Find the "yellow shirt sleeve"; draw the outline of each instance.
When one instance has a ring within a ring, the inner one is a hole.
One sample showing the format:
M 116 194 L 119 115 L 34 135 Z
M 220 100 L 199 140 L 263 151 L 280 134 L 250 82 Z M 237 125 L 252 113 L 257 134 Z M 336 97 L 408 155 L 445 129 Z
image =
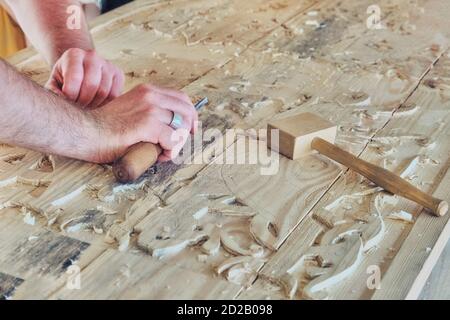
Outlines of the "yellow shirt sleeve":
M 19 26 L 15 22 L 9 15 L 5 9 L 0 6 L 0 57 L 5 58 L 26 47 L 26 42 L 25 37 Z

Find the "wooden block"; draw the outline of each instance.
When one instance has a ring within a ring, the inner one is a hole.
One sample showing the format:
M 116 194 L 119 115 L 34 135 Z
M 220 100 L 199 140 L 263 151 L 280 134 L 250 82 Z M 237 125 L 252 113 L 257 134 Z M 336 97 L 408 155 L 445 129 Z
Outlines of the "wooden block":
M 268 124 L 267 139 L 268 143 L 268 147 L 280 153 L 293 160 L 312 153 L 311 144 L 313 138 L 319 137 L 333 144 L 336 137 L 337 126 L 329 121 L 318 116 L 312 113 L 301 113 L 295 115 L 271 121 Z M 279 130 L 279 137 L 278 141 L 272 141 L 271 136 L 271 132 L 274 128 Z

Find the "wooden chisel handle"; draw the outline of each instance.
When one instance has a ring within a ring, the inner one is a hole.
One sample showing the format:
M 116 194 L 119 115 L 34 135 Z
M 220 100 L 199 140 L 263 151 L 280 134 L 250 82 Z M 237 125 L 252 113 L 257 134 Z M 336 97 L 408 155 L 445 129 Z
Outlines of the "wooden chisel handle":
M 155 164 L 162 151 L 161 147 L 152 143 L 140 142 L 130 147 L 125 154 L 114 162 L 113 167 L 113 172 L 117 180 L 122 183 L 126 183 L 134 181 L 140 177 L 147 169 Z
M 113 172 L 117 180 L 122 183 L 126 183 L 134 181 L 140 177 L 147 169 L 155 164 L 162 151 L 161 146 L 152 144 L 153 143 L 140 142 L 130 147 L 125 154 L 114 162 L 113 167 Z M 210 102 L 207 96 L 196 103 L 194 107 L 197 111 Z
M 313 139 L 311 146 L 316 151 L 362 175 L 377 185 L 390 192 L 399 195 L 415 202 L 430 210 L 435 216 L 444 216 L 448 210 L 448 202 L 433 197 L 425 193 L 397 175 L 385 169 L 362 160 L 334 145 L 320 138 L 317 137 Z

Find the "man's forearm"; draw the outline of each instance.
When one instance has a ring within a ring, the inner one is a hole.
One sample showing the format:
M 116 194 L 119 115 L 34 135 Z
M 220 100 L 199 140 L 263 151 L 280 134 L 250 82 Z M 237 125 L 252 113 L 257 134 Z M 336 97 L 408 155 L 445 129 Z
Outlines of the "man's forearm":
M 90 146 L 92 140 L 96 138 L 97 132 L 97 123 L 89 114 L 72 105 L 67 101 L 46 90 L 20 74 L 4 61 L 0 59 L 0 142 L 32 149 L 46 153 L 53 153 L 86 160 L 93 151 Z
M 87 24 L 80 2 L 76 0 L 42 1 L 44 0 L 6 0 L 7 3 L 30 41 L 37 50 L 44 56 L 48 63 L 52 66 L 67 49 L 74 48 L 89 50 L 93 49 L 92 41 L 89 33 Z M 71 6 L 78 6 L 80 14 L 80 28 L 72 29 L 67 27 L 67 22 L 70 15 L 66 10 Z

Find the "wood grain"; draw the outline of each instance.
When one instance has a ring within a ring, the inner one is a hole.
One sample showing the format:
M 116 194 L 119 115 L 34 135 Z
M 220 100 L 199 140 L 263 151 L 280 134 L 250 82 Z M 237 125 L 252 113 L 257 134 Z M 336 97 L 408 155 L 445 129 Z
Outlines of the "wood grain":
M 308 284 L 308 268 L 317 267 L 318 260 L 308 258 L 308 250 L 316 247 L 322 236 L 322 231 L 328 232 L 332 231 L 346 239 L 346 225 L 351 226 L 356 220 L 369 225 L 371 214 L 380 214 L 384 220 L 385 230 L 382 239 L 378 238 L 374 249 L 366 253 L 353 271 L 351 277 L 343 277 L 325 292 L 317 294 L 312 298 L 322 298 L 326 297 L 346 299 L 367 298 L 393 299 L 416 298 L 440 252 L 448 238 L 446 227 L 447 217 L 436 218 L 429 215 L 420 215 L 421 207 L 391 195 L 381 193 L 379 190 L 350 171 L 339 179 L 312 210 L 311 214 L 304 219 L 282 247 L 263 268 L 261 280 L 275 282 L 279 279 L 286 279 L 285 274 L 289 274 L 299 280 L 299 289 L 295 296 L 311 298 L 304 286 Z M 448 99 L 442 99 L 442 91 L 428 88 L 428 80 L 445 73 L 448 68 L 448 59 L 447 55 L 441 59 L 415 92 L 394 115 L 387 125 L 372 140 L 361 157 L 372 162 L 378 162 L 410 180 L 413 184 L 420 185 L 429 192 L 439 187 L 434 194 L 448 200 L 445 193 L 447 180 L 448 160 L 441 161 L 435 159 L 448 159 L 449 153 L 447 141 L 449 128 L 447 117 Z M 377 266 L 381 273 L 381 290 L 369 289 L 366 284 L 369 276 L 367 271 L 370 266 Z M 413 223 L 391 219 L 390 215 L 401 210 L 412 213 L 414 218 Z M 280 284 L 278 290 L 285 297 L 286 281 Z M 354 268 L 355 263 L 348 263 L 347 268 Z M 411 108 L 411 104 L 419 107 Z
M 96 19 L 91 28 L 99 52 L 125 70 L 128 89 L 144 81 L 182 89 L 194 98 L 207 96 L 211 102 L 200 114 L 203 129 L 222 133 L 231 128 L 241 129 L 240 133 L 213 141 L 203 141 L 197 148 L 193 159 L 204 157 L 208 162 L 157 165 L 135 183 L 127 185 L 116 184 L 110 167 L 94 165 L 1 145 L 0 150 L 0 223 L 5 231 L 0 262 L 0 272 L 25 281 L 15 288 L 12 298 L 188 298 L 323 298 L 322 290 L 303 290 L 311 281 L 294 281 L 306 275 L 320 278 L 320 286 L 350 270 L 350 275 L 337 286 L 326 286 L 330 298 L 370 298 L 374 293 L 365 286 L 368 265 L 380 265 L 383 277 L 395 278 L 399 269 L 391 268 L 391 263 L 419 220 L 419 207 L 383 193 L 338 165 L 316 154 L 302 161 L 290 161 L 283 157 L 273 163 L 265 147 L 265 161 L 247 165 L 220 162 L 224 157 L 251 158 L 265 142 L 254 129 L 264 128 L 269 120 L 301 112 L 313 112 L 339 125 L 337 144 L 352 153 L 406 175 L 423 190 L 430 192 L 449 179 L 443 179 L 447 159 L 448 119 L 448 5 L 442 1 L 379 1 L 384 29 L 373 30 L 366 27 L 368 0 L 337 1 L 257 0 L 248 1 L 226 0 L 167 1 L 139 0 Z M 12 249 L 35 233 L 41 234 L 44 242 L 68 247 L 67 254 L 80 251 L 78 261 L 86 288 L 78 292 L 66 291 L 67 274 L 61 271 L 61 257 L 40 251 L 44 269 L 33 268 L 27 273 L 23 269 L 31 259 L 27 254 L 16 257 L 17 264 L 7 264 Z M 30 49 L 9 60 L 31 78 L 44 83 L 49 71 L 43 60 Z M 343 237 L 344 259 L 333 260 L 336 267 L 328 270 L 316 260 L 303 261 L 302 256 L 326 257 L 340 235 L 350 231 L 362 234 L 362 245 L 351 236 Z M 417 269 L 402 269 L 408 276 L 399 296 L 405 297 L 416 279 Z M 413 223 L 389 219 L 389 214 L 401 210 L 411 212 Z M 434 223 L 427 238 L 432 243 L 443 231 Z M 420 252 L 413 248 L 410 254 L 419 265 L 427 262 Z M 274 175 L 261 175 L 261 169 L 271 170 L 270 163 L 279 164 Z M 195 279 L 187 286 L 179 277 L 184 274 Z M 384 220 L 369 219 L 368 213 L 378 213 Z M 435 67 L 418 88 L 418 84 L 436 62 Z M 34 226 L 24 223 L 34 219 Z M 169 282 L 172 290 L 164 289 Z M 238 149 L 243 145 L 255 147 Z

